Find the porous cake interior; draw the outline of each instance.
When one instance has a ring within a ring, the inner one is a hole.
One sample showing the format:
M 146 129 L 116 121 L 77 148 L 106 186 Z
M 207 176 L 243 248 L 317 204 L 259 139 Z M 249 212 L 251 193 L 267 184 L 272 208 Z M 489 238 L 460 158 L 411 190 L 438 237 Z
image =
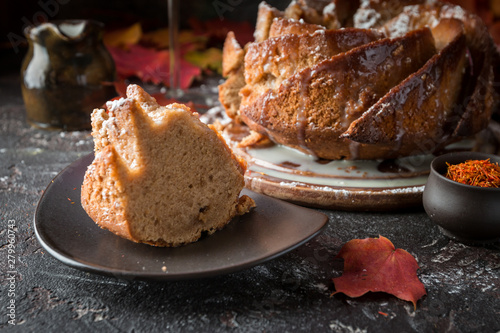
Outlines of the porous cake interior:
M 98 111 L 93 115 L 94 137 L 96 144 L 96 160 L 103 159 L 109 170 L 100 173 L 107 179 L 102 179 L 102 189 L 95 188 L 94 192 L 107 193 L 100 199 L 107 201 L 107 207 L 112 210 L 115 216 L 123 216 L 123 220 L 128 226 L 129 232 L 133 240 L 164 246 L 175 246 L 195 241 L 205 232 L 209 234 L 222 227 L 234 216 L 240 212 L 239 201 L 252 200 L 247 197 L 239 199 L 239 194 L 244 184 L 242 165 L 233 157 L 231 152 L 215 131 L 203 124 L 187 107 L 177 104 L 172 104 L 166 107 L 159 106 L 152 100 L 141 95 L 113 102 L 108 115 L 104 110 Z M 99 225 L 110 230 L 116 226 L 107 226 L 106 222 Z

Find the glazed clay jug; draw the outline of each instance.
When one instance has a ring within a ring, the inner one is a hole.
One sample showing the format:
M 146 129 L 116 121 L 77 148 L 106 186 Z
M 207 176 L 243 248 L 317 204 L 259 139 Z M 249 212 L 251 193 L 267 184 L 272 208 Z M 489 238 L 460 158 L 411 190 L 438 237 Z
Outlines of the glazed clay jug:
M 95 21 L 81 20 L 70 20 L 50 23 L 45 23 L 35 27 L 28 27 L 25 32 L 29 45 L 29 49 L 22 65 L 21 73 L 22 81 L 21 86 L 26 109 L 28 122 L 37 127 L 47 129 L 82 130 L 91 128 L 90 115 L 94 108 L 101 107 L 108 100 L 116 96 L 116 92 L 113 85 L 116 75 L 114 62 L 104 45 L 102 40 L 103 30 L 103 24 Z

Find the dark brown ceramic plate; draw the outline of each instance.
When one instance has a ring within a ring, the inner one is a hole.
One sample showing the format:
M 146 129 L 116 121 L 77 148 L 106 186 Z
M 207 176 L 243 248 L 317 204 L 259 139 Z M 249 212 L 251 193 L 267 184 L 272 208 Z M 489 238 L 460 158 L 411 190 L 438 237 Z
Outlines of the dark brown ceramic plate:
M 88 216 L 80 204 L 80 189 L 86 169 L 93 159 L 93 153 L 76 161 L 60 173 L 49 185 L 40 200 L 34 217 L 35 233 L 42 246 L 57 259 L 70 266 L 87 271 L 129 279 L 164 280 L 176 280 L 207 277 L 234 272 L 266 262 L 290 251 L 310 240 L 321 232 L 327 224 L 327 216 L 319 212 L 297 206 L 247 190 L 242 192 L 253 198 L 258 206 L 252 212 L 232 221 L 226 228 L 195 243 L 177 248 L 159 248 L 131 242 L 99 228 Z

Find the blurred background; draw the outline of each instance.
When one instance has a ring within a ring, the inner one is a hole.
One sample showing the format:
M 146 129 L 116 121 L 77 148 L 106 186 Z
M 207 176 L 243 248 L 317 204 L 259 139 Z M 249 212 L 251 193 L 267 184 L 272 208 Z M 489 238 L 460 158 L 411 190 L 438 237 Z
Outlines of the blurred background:
M 52 20 L 75 19 L 93 19 L 103 22 L 107 32 L 130 26 L 140 22 L 142 33 L 168 27 L 168 9 L 167 0 L 37 0 L 8 1 L 4 0 L 0 2 L 0 74 L 7 72 L 18 71 L 28 46 L 22 31 L 25 27 Z M 209 0 L 201 1 L 185 0 L 180 2 L 181 29 L 208 29 L 212 38 L 205 47 L 222 47 L 222 42 L 228 29 L 241 29 L 243 42 L 250 38 L 255 24 L 258 5 L 263 0 Z M 496 42 L 500 46 L 500 0 L 447 0 L 460 5 L 466 9 L 479 15 L 487 23 Z M 289 4 L 290 0 L 266 0 L 270 5 L 282 10 Z M 204 26 L 199 23 L 207 21 L 211 22 L 211 26 Z M 248 22 L 247 25 L 234 25 L 233 22 Z
M 168 19 L 167 0 L 73 0 L 24 0 L 22 1 L 0 1 L 0 46 L 1 58 L 0 71 L 12 70 L 13 66 L 18 68 L 26 51 L 26 44 L 24 39 L 23 30 L 27 25 L 35 25 L 46 21 L 68 19 L 93 19 L 105 23 L 106 29 L 109 31 L 129 26 L 140 21 L 143 30 L 148 31 L 167 27 Z M 202 21 L 220 20 L 222 24 L 231 21 L 248 21 L 253 28 L 255 22 L 258 5 L 262 0 L 211 0 L 207 1 L 180 1 L 181 23 L 181 28 L 186 29 L 190 27 L 190 19 L 195 18 Z M 284 9 L 289 2 L 288 0 L 269 0 L 268 3 L 277 8 Z

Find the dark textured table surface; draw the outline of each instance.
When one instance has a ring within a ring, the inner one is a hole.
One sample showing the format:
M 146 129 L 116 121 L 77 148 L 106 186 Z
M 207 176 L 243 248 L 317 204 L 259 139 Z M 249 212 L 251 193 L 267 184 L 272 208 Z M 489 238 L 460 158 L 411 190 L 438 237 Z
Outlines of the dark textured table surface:
M 38 200 L 53 177 L 67 165 L 92 151 L 93 145 L 89 132 L 48 132 L 32 128 L 26 123 L 18 76 L 14 74 L 0 77 L 0 264 L 2 274 L 0 296 L 0 330 L 11 332 L 217 332 L 221 331 L 244 332 L 500 332 L 500 242 L 483 247 L 471 247 L 446 239 L 422 210 L 394 213 L 360 213 L 336 211 L 322 211 L 329 216 L 329 225 L 323 233 L 308 243 L 277 259 L 241 272 L 205 279 L 162 283 L 120 279 L 95 275 L 66 266 L 47 253 L 34 236 L 33 218 Z M 377 237 L 379 234 L 389 238 L 397 248 L 404 248 L 416 258 L 420 266 L 418 275 L 428 291 L 414 309 L 412 304 L 384 293 L 370 293 L 355 299 L 339 294 L 330 296 L 334 289 L 331 279 L 342 275 L 343 263 L 335 257 L 344 243 L 355 238 Z M 15 226 L 15 273 L 12 279 L 8 260 L 9 224 Z M 9 314 L 15 314 L 14 325 L 8 324 Z

